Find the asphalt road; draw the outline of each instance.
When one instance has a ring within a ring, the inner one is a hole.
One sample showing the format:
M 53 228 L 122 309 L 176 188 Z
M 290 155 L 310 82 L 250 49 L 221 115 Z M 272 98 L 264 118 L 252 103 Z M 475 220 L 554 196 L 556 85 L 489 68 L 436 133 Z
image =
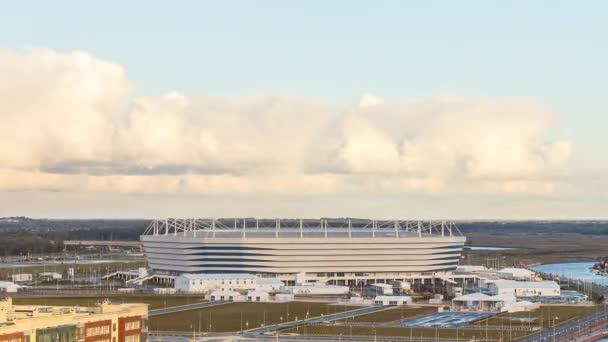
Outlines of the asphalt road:
M 519 340 L 522 342 L 548 342 L 556 340 L 561 340 L 573 337 L 588 328 L 601 323 L 605 323 L 608 318 L 608 311 L 605 305 L 602 310 L 587 316 L 572 321 L 566 322 L 555 327 L 549 327 L 545 328 L 538 333 Z
M 205 302 L 185 305 L 153 310 L 149 311 L 149 316 L 153 316 L 166 314 L 184 311 L 216 306 L 228 304 L 233 302 L 214 301 L 210 302 Z
M 384 310 L 391 308 L 391 306 L 372 306 L 345 312 L 338 313 L 321 317 L 317 317 L 293 322 L 288 322 L 270 326 L 258 328 L 247 331 L 243 334 L 244 336 L 253 337 L 269 333 L 272 333 L 282 329 L 292 328 L 303 325 L 310 325 L 353 317 L 371 313 Z

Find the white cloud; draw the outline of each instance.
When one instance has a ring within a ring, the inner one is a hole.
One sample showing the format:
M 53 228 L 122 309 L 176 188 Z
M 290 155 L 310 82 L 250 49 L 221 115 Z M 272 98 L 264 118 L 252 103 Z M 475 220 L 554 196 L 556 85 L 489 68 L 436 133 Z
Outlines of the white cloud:
M 45 191 L 208 194 L 241 194 L 264 193 L 287 195 L 324 194 L 490 193 L 495 194 L 534 193 L 543 195 L 559 193 L 572 151 L 568 141 L 548 139 L 548 133 L 554 119 L 550 113 L 534 104 L 483 99 L 442 98 L 419 101 L 384 101 L 368 93 L 355 106 L 340 106 L 299 98 L 275 96 L 258 96 L 228 99 L 188 96 L 175 92 L 159 97 L 138 97 L 126 102 L 132 94 L 132 85 L 121 66 L 98 59 L 84 52 L 64 54 L 44 49 L 34 49 L 22 54 L 6 51 L 0 53 L 0 143 L 0 191 L 40 190 Z

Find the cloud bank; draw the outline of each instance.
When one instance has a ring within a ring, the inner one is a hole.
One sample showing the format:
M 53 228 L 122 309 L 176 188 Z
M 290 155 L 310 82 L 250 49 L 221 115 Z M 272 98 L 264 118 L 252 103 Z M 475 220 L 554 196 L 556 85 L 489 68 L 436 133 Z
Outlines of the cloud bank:
M 447 97 L 413 101 L 384 100 L 366 93 L 357 104 L 339 105 L 302 98 L 266 95 L 232 98 L 189 96 L 176 92 L 157 97 L 133 97 L 134 87 L 122 66 L 96 58 L 86 52 L 60 53 L 46 49 L 33 49 L 22 53 L 0 50 L 0 191 L 49 191 L 151 194 L 235 195 L 264 193 L 286 195 L 361 194 L 558 194 L 572 154 L 570 141 L 548 138 L 556 117 L 541 106 L 525 102 Z

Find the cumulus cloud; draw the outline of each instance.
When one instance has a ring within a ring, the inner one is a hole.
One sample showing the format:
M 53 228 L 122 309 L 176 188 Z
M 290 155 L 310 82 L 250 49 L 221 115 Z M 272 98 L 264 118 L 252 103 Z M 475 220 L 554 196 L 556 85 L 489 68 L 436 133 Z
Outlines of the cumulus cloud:
M 556 118 L 543 108 L 531 103 L 488 99 L 440 98 L 417 101 L 386 101 L 366 93 L 356 105 L 342 106 L 301 98 L 268 95 L 234 98 L 215 98 L 185 95 L 175 91 L 160 97 L 133 97 L 133 85 L 120 65 L 98 59 L 85 52 L 61 53 L 45 49 L 35 49 L 22 53 L 0 50 L 0 191 L 41 190 L 45 191 L 213 194 L 271 193 L 281 194 L 432 193 L 558 193 L 572 153 L 569 141 L 548 139 L 548 133 Z

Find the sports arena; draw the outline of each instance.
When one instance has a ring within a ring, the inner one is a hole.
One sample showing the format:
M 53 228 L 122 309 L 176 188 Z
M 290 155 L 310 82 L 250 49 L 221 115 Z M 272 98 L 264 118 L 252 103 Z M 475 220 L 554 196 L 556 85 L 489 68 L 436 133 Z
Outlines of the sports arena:
M 293 219 L 259 220 L 249 219 L 169 219 L 152 221 L 141 238 L 150 268 L 154 273 L 174 275 L 184 273 L 247 273 L 280 278 L 289 283 L 300 281 L 317 281 L 354 286 L 363 282 L 370 282 L 429 277 L 455 269 L 457 265 L 466 239 L 460 232 L 454 223 L 439 221 L 425 222 L 421 221 L 332 219 L 305 220 Z

